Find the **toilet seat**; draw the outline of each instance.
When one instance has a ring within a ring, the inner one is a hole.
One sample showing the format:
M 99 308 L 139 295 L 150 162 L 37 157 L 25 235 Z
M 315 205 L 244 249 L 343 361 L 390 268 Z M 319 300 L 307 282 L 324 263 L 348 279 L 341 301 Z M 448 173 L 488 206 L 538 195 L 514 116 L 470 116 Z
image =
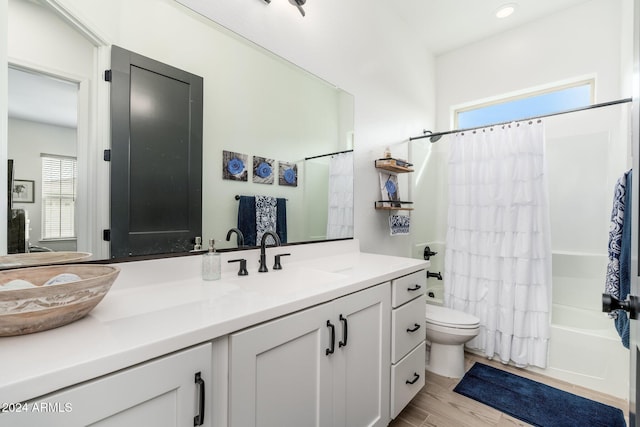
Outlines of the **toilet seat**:
M 470 314 L 455 310 L 445 307 L 427 304 L 426 311 L 426 321 L 429 323 L 440 326 L 461 329 L 473 329 L 479 327 L 480 320 L 476 317 Z

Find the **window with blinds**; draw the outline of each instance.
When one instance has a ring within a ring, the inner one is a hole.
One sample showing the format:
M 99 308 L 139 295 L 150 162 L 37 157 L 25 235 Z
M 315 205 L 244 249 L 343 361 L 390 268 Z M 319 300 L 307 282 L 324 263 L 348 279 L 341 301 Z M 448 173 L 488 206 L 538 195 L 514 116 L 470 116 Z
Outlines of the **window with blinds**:
M 64 239 L 75 238 L 75 207 L 77 172 L 77 158 L 42 154 L 42 230 L 42 240 L 51 239 Z

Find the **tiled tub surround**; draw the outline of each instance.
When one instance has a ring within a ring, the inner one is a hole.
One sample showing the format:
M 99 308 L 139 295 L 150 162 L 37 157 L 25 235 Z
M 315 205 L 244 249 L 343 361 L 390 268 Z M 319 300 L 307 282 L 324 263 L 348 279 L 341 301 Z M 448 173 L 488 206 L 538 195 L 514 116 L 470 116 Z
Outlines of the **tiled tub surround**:
M 222 281 L 205 282 L 200 277 L 201 256 L 193 256 L 136 262 L 120 263 L 121 273 L 108 295 L 86 318 L 61 328 L 35 334 L 0 339 L 0 363 L 4 368 L 0 373 L 0 402 L 19 402 L 28 400 L 202 343 L 208 342 L 236 331 L 354 293 L 428 267 L 428 262 L 407 258 L 361 253 L 357 239 L 314 244 L 267 249 L 270 272 L 257 273 L 259 250 L 222 253 Z M 237 277 L 238 264 L 227 261 L 246 257 L 250 276 Z M 274 255 L 286 252 L 292 255 L 283 259 L 283 271 L 271 270 Z

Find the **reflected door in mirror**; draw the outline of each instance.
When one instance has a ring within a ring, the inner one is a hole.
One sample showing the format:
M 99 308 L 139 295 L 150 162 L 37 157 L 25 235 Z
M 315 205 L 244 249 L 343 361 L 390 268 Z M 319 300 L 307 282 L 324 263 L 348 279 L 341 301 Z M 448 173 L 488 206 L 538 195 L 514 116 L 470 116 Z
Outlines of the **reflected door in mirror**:
M 116 258 L 129 256 L 190 251 L 193 247 L 194 237 L 201 236 L 202 222 L 202 99 L 203 81 L 200 77 L 118 47 L 112 46 L 111 110 L 112 126 L 111 173 L 111 257 Z

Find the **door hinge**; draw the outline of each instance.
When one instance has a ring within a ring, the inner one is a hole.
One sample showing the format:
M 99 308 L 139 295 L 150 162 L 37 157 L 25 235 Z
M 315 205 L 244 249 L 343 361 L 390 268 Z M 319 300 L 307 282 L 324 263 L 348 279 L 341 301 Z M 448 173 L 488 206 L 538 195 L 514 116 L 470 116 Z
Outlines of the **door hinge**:
M 103 240 L 106 241 L 110 241 L 110 229 L 104 229 L 103 232 Z
M 111 149 L 105 149 L 103 153 L 103 160 L 109 162 L 107 161 L 111 161 Z
M 112 80 L 112 70 L 108 69 L 110 70 L 105 70 L 104 75 L 104 80 L 108 82 L 111 82 Z

